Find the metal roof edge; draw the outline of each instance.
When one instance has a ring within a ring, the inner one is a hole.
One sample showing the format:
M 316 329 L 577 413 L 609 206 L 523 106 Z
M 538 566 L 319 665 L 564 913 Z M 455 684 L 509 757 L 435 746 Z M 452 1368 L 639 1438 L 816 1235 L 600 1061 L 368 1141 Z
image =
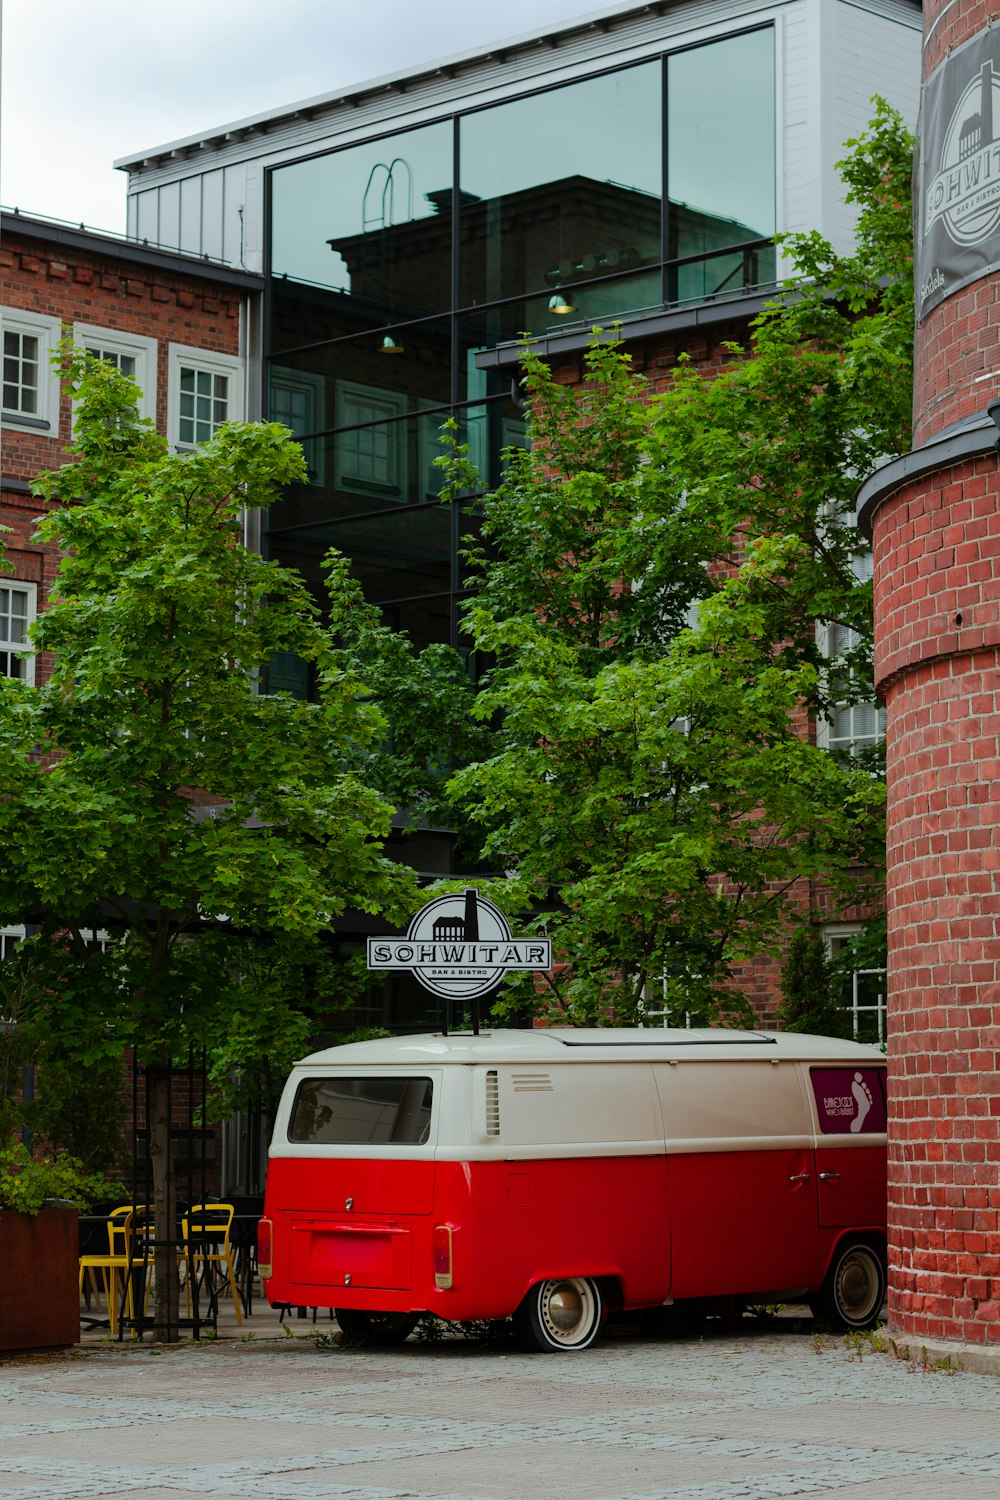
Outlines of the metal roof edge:
M 647 13 L 664 13 L 677 0 L 649 0 L 641 5 L 628 0 L 537 31 L 523 33 L 428 62 L 413 70 L 403 69 L 258 113 L 218 127 L 115 159 L 114 168 L 126 171 L 151 160 L 219 141 L 229 135 L 244 134 L 305 114 L 322 112 L 332 106 L 360 96 L 396 88 L 403 83 L 414 84 L 447 71 L 494 59 L 498 54 L 522 51 L 547 43 L 552 38 L 565 36 Z
M 2 210 L 0 214 L 0 236 L 18 235 L 104 256 L 108 258 L 135 262 L 157 269 L 208 280 L 249 291 L 262 291 L 266 279 L 261 275 L 181 251 L 174 251 L 102 232 L 44 220 L 19 213 Z
M 874 516 L 881 504 L 905 484 L 962 460 L 997 451 L 1000 434 L 990 418 L 978 418 L 937 436 L 930 442 L 898 458 L 891 460 L 873 472 L 860 487 L 856 499 L 857 525 L 864 535 L 871 541 Z

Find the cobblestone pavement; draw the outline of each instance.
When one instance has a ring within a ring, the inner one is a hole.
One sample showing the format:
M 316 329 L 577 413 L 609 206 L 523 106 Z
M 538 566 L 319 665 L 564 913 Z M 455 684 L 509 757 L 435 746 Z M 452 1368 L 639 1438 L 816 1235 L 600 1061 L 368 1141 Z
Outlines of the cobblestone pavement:
M 995 1500 L 1000 1494 L 1000 1376 L 914 1368 L 880 1353 L 859 1357 L 848 1341 L 799 1332 L 743 1331 L 698 1339 L 653 1341 L 617 1335 L 579 1356 L 530 1356 L 508 1345 L 482 1347 L 459 1340 L 408 1344 L 393 1351 L 323 1348 L 300 1328 L 283 1340 L 229 1341 L 167 1349 L 106 1347 L 0 1363 L 0 1500 L 59 1500 L 136 1495 L 173 1500 L 222 1497 L 254 1500 L 497 1500 L 569 1495 L 572 1500 L 761 1500 L 784 1496 L 837 1496 L 839 1500 Z

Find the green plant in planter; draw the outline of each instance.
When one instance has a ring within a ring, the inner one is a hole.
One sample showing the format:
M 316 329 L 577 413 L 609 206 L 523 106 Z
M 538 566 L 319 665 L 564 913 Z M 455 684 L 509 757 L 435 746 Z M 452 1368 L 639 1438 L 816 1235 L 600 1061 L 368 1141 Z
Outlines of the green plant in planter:
M 0 1211 L 7 1210 L 36 1215 L 49 1200 L 58 1200 L 63 1204 L 72 1204 L 83 1212 L 96 1199 L 113 1196 L 124 1191 L 120 1184 L 111 1182 L 99 1174 L 89 1173 L 78 1159 L 70 1156 L 36 1158 L 20 1143 L 0 1148 Z

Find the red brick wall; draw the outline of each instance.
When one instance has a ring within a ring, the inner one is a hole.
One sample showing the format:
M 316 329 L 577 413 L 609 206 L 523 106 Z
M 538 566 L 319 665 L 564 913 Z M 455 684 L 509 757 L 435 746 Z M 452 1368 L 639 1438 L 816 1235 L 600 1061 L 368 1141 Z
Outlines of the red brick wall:
M 6 232 L 0 250 L 0 305 L 55 317 L 70 325 L 75 322 L 158 339 L 156 425 L 166 430 L 168 344 L 172 342 L 237 356 L 240 351 L 240 313 L 244 294 L 236 289 L 177 271 L 176 275 L 140 262 L 124 261 Z M 3 432 L 3 476 L 29 480 L 40 469 L 56 464 L 69 437 L 69 399 L 64 393 L 60 411 L 60 441 L 34 433 Z
M 139 259 L 131 259 L 36 238 L 27 231 L 5 232 L 0 251 L 0 305 L 57 318 L 69 326 L 77 322 L 157 340 L 156 425 L 166 431 L 168 388 L 168 347 L 171 342 L 231 355 L 240 354 L 241 316 L 245 292 L 178 267 L 175 273 Z M 3 487 L 0 497 L 0 522 L 13 530 L 4 540 L 14 579 L 39 584 L 38 604 L 41 609 L 54 577 L 56 559 L 30 540 L 42 506 L 22 488 L 38 473 L 63 463 L 71 429 L 69 396 L 62 393 L 57 435 L 5 427 L 0 435 Z M 45 658 L 36 663 L 36 673 L 45 676 Z
M 1000 461 L 992 454 L 945 467 L 890 494 L 874 513 L 876 673 L 887 707 L 890 1159 L 889 1175 L 890 1325 L 900 1337 L 988 1344 L 1000 1338 L 1000 732 Z M 998 388 L 976 378 L 995 369 L 1000 312 L 1000 279 L 993 275 L 947 298 L 918 326 L 914 447 L 983 408 Z M 925 6 L 925 77 L 953 47 L 986 26 L 991 8 L 980 0 L 931 0 Z

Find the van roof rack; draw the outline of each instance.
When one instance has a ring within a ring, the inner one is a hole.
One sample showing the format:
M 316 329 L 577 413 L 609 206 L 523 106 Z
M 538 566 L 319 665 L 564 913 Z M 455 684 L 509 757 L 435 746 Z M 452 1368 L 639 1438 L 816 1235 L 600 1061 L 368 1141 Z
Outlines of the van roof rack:
M 576 1036 L 568 1032 L 560 1032 L 553 1038 L 570 1047 L 659 1046 L 694 1046 L 731 1045 L 735 1042 L 776 1046 L 775 1035 L 747 1032 L 671 1029 L 626 1029 L 617 1037 L 611 1027 L 599 1035 L 583 1029 Z

